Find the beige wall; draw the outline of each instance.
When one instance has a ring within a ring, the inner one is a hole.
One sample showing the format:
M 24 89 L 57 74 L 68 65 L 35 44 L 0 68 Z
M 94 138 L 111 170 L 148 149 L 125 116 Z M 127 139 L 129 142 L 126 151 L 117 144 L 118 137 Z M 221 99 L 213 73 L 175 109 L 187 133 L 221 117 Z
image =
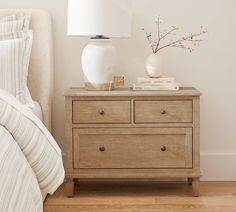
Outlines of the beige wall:
M 235 166 L 236 160 L 236 82 L 236 44 L 235 40 L 236 36 L 236 15 L 235 11 L 236 5 L 236 0 L 134 0 L 133 36 L 129 39 L 115 40 L 114 42 L 119 51 L 120 55 L 119 73 L 126 76 L 127 84 L 134 82 L 138 76 L 144 75 L 144 60 L 150 53 L 145 39 L 140 29 L 141 27 L 152 28 L 154 14 L 160 14 L 165 21 L 164 25 L 176 25 L 182 27 L 184 32 L 196 31 L 200 25 L 205 25 L 210 32 L 207 39 L 197 51 L 191 54 L 179 49 L 170 49 L 162 52 L 165 59 L 166 69 L 166 75 L 175 76 L 178 81 L 183 85 L 191 85 L 197 87 L 203 94 L 201 106 L 201 135 L 202 167 L 204 179 L 227 180 L 236 180 L 236 169 L 230 168 Z M 87 38 L 71 38 L 66 36 L 66 28 L 67 0 L 0 0 L 0 7 L 5 8 L 38 8 L 45 9 L 53 15 L 54 31 L 55 65 L 55 95 L 53 113 L 54 117 L 53 119 L 54 135 L 63 148 L 64 139 L 64 99 L 63 94 L 69 87 L 82 85 L 83 81 L 82 72 L 80 66 L 80 57 L 82 49 L 87 42 Z

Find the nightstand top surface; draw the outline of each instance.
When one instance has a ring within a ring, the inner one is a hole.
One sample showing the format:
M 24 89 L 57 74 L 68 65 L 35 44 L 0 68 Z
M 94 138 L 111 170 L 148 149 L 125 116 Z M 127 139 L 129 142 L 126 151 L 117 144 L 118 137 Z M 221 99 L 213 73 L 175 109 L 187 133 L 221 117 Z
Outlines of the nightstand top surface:
M 176 91 L 134 91 L 130 88 L 121 88 L 110 91 L 88 91 L 83 88 L 72 88 L 68 90 L 65 94 L 65 96 L 71 97 L 88 96 L 133 96 L 180 96 L 201 96 L 201 92 L 196 89 L 193 87 L 181 87 L 180 90 Z

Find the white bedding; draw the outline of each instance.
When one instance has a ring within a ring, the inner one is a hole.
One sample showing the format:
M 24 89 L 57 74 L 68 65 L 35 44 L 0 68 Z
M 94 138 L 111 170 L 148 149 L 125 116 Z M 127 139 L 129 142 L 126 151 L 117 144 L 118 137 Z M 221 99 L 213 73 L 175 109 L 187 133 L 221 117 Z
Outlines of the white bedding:
M 19 102 L 16 98 L 4 91 L 0 89 L 0 171 L 0 212 L 39 212 L 43 211 L 43 200 L 46 194 L 53 194 L 56 189 L 63 183 L 64 177 L 64 171 L 61 153 L 61 151 L 54 139 L 40 120 L 33 114 L 31 109 Z
M 33 113 L 43 122 L 43 117 L 42 108 L 39 102 L 35 101 L 33 101 L 34 105 L 32 109 Z

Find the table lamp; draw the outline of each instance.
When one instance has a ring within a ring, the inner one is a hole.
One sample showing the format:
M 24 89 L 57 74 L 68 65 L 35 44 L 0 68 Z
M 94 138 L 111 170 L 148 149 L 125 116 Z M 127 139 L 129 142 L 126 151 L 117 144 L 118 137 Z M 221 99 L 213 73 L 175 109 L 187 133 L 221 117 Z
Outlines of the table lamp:
M 81 58 L 82 68 L 86 79 L 85 86 L 86 90 L 113 90 L 113 79 L 115 74 L 117 57 L 115 48 L 112 44 L 111 38 L 128 37 L 131 35 L 132 1 L 133 0 L 68 0 L 68 36 L 85 36 L 90 37 L 90 42 L 83 50 Z

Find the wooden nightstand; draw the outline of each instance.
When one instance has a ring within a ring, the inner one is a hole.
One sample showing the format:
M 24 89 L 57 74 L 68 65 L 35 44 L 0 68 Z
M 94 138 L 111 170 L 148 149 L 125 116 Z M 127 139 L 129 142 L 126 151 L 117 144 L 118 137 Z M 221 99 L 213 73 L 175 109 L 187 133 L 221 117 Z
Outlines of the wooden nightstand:
M 137 179 L 170 178 L 187 178 L 190 184 L 192 182 L 194 196 L 198 196 L 199 192 L 198 187 L 200 176 L 199 119 L 199 100 L 201 93 L 193 88 L 182 88 L 178 91 L 132 91 L 128 89 L 109 91 L 86 91 L 81 88 L 75 88 L 69 90 L 66 94 L 66 141 L 67 153 L 66 157 L 67 161 L 66 166 L 66 196 L 73 196 L 74 188 L 74 179 Z

